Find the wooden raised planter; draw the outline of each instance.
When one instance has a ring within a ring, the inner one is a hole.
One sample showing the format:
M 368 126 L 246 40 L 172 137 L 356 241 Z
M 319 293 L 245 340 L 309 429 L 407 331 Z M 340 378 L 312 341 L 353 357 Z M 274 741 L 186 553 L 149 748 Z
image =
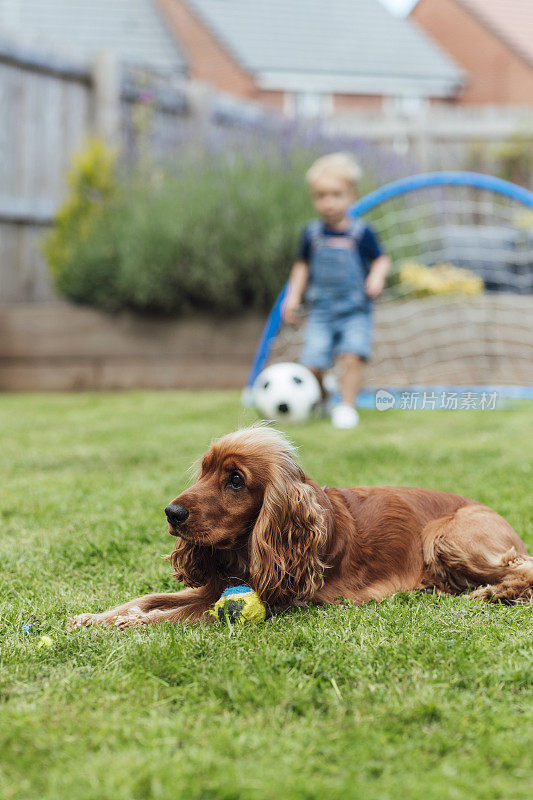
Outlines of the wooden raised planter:
M 113 315 L 61 302 L 0 306 L 0 389 L 5 391 L 100 390 L 144 388 L 185 388 L 190 389 L 243 388 L 264 321 L 262 316 L 250 314 L 227 321 L 199 315 L 175 321 L 149 319 L 125 313 Z M 379 304 L 376 310 L 376 332 L 373 360 L 366 366 L 364 382 L 367 387 L 437 384 L 533 384 L 533 295 L 487 294 L 466 300 L 433 298 Z
M 256 316 L 221 322 L 211 318 L 198 316 L 177 321 L 159 321 L 124 313 L 111 315 L 95 310 L 62 303 L 52 303 L 0 307 L 0 389 L 12 391 L 55 390 L 60 391 L 147 388 L 229 388 L 242 387 L 246 380 L 254 347 L 259 338 L 264 320 Z

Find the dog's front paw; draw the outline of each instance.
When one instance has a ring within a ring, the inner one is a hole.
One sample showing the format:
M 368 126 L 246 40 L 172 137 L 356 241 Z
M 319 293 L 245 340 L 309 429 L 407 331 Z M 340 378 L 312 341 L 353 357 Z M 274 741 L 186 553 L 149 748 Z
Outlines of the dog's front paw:
M 113 622 L 113 626 L 119 630 L 123 630 L 130 627 L 139 626 L 144 624 L 143 616 L 139 615 L 140 616 L 129 614 L 125 614 L 119 615 L 115 618 Z
M 72 631 L 96 624 L 103 624 L 105 623 L 112 624 L 113 620 L 111 619 L 107 619 L 105 614 L 83 613 L 67 619 L 66 627 L 67 631 Z
M 162 616 L 162 612 L 159 610 L 153 610 L 150 612 L 144 612 L 137 606 L 133 606 L 123 613 L 118 615 L 113 621 L 113 625 L 120 630 L 123 630 L 130 627 L 136 627 L 153 623 L 159 620 Z

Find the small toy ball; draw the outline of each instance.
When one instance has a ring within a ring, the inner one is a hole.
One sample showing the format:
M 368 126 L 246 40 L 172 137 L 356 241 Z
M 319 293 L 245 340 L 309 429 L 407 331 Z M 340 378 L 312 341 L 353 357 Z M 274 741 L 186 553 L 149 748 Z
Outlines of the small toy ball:
M 46 635 L 45 635 L 40 638 L 38 646 L 39 649 L 44 648 L 48 648 L 53 646 L 53 641 L 51 637 Z
M 263 370 L 257 378 L 253 387 L 253 402 L 256 408 L 264 418 L 292 422 L 302 422 L 309 418 L 318 407 L 321 397 L 320 386 L 317 379 L 311 371 L 301 364 L 293 363 L 276 363 Z
M 260 623 L 264 622 L 266 615 L 266 609 L 256 593 L 249 586 L 243 585 L 241 586 L 231 587 L 225 590 L 210 613 L 223 623 L 227 620 L 232 624 L 242 624 L 247 622 Z

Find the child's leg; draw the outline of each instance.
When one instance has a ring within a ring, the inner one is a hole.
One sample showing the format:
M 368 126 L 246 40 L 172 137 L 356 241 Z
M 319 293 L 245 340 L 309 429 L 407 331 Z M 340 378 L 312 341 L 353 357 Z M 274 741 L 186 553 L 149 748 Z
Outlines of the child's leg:
M 309 367 L 310 371 L 314 374 L 318 381 L 320 386 L 322 400 L 326 399 L 328 394 L 324 387 L 323 383 L 323 379 L 325 371 L 323 369 L 314 367 Z
M 359 355 L 352 353 L 341 353 L 338 358 L 341 369 L 341 402 L 351 406 L 355 404 L 355 401 L 360 389 L 362 373 L 362 360 Z
M 305 327 L 303 348 L 301 353 L 300 362 L 311 370 L 319 382 L 323 401 L 327 395 L 323 385 L 323 379 L 326 369 L 331 365 L 333 352 L 334 341 L 334 332 L 332 326 L 325 320 L 310 315 Z
M 343 404 L 353 406 L 361 387 L 362 371 L 363 362 L 370 357 L 371 352 L 373 320 L 371 313 L 365 312 L 361 313 L 355 313 L 344 320 L 340 329 L 340 340 L 338 346 L 338 360 L 341 367 L 341 396 Z

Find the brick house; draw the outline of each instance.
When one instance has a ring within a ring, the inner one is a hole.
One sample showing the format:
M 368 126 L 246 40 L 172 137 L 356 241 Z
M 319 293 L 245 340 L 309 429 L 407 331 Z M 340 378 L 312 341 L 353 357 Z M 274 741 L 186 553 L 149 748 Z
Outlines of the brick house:
M 409 17 L 451 56 L 463 69 L 468 77 L 459 102 L 466 104 L 533 104 L 533 0 L 418 0 Z
M 462 85 L 462 73 L 447 54 L 407 20 L 393 16 L 376 0 L 193 0 L 155 0 L 186 57 L 189 77 L 209 83 L 218 90 L 256 101 L 286 113 L 314 116 L 346 112 L 361 107 L 380 107 L 384 104 L 412 105 L 427 100 L 446 102 L 455 99 Z

